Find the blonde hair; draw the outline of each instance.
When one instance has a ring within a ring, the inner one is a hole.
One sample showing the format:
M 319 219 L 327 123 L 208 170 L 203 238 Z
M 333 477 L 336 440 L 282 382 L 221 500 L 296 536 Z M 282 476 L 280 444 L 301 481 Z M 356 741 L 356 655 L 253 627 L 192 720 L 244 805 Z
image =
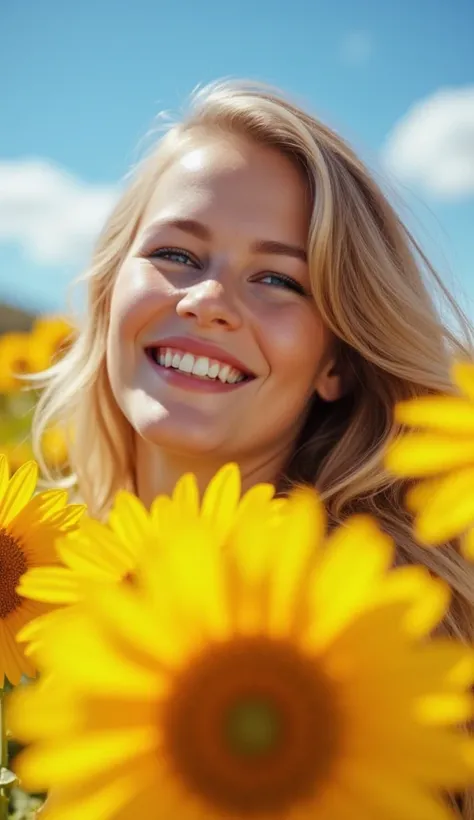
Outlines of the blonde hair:
M 445 626 L 448 632 L 471 642 L 473 635 L 473 575 L 453 545 L 434 551 L 422 550 L 413 539 L 410 518 L 403 508 L 405 485 L 384 473 L 381 453 L 399 431 L 392 414 L 396 401 L 419 395 L 451 391 L 449 364 L 452 356 L 463 357 L 471 355 L 472 339 L 469 324 L 373 177 L 347 144 L 330 129 L 276 92 L 259 84 L 222 82 L 196 93 L 189 114 L 172 127 L 137 167 L 100 237 L 89 269 L 83 278 L 88 282 L 88 309 L 83 328 L 69 353 L 44 376 L 44 390 L 33 421 L 36 455 L 48 478 L 54 481 L 41 456 L 40 439 L 47 424 L 60 419 L 75 426 L 70 458 L 80 493 L 94 516 L 104 517 L 118 488 L 135 489 L 133 434 L 112 395 L 106 372 L 105 355 L 111 294 L 117 272 L 134 239 L 143 211 L 163 171 L 196 133 L 238 134 L 281 150 L 303 169 L 312 193 L 313 205 L 308 244 L 309 263 L 314 296 L 323 320 L 337 339 L 340 366 L 350 387 L 347 397 L 329 406 L 315 399 L 285 476 L 286 484 L 302 481 L 314 484 L 325 496 L 331 521 L 337 523 L 356 510 L 373 513 L 397 543 L 399 562 L 423 564 L 449 582 L 453 590 L 453 604 Z M 450 308 L 461 332 L 456 334 L 441 322 L 429 289 L 434 289 Z M 474 800 L 466 795 L 462 817 L 474 820 Z

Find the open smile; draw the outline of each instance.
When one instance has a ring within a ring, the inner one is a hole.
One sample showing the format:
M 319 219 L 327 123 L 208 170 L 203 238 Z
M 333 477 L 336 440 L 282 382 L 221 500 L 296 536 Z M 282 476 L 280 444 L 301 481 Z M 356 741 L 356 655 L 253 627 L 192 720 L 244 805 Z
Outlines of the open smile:
M 145 348 L 145 353 L 149 359 L 160 372 L 162 376 L 178 385 L 191 387 L 191 382 L 198 389 L 209 389 L 220 392 L 236 388 L 256 377 L 248 371 L 237 365 L 237 360 L 227 361 L 207 354 L 208 345 L 193 344 L 194 352 L 172 345 L 168 342 L 158 345 L 150 345 Z M 202 350 L 196 350 L 199 346 Z

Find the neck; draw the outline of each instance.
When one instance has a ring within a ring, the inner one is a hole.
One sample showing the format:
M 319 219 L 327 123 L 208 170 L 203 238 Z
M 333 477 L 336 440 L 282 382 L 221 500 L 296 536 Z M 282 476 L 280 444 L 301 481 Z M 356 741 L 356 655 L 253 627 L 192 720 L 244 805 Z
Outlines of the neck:
M 201 496 L 214 475 L 226 462 L 221 460 L 186 456 L 162 450 L 137 437 L 136 446 L 136 493 L 147 509 L 158 494 L 170 495 L 179 478 L 185 473 L 192 472 L 196 476 Z M 280 453 L 269 456 L 254 456 L 248 459 L 239 460 L 242 482 L 242 492 L 246 491 L 256 484 L 264 482 L 276 484 L 287 460 L 288 452 Z

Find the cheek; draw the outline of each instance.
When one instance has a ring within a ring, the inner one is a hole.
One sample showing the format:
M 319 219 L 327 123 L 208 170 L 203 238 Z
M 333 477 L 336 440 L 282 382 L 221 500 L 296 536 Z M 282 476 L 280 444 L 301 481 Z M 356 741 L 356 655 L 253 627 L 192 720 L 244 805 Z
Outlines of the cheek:
M 123 266 L 118 275 L 112 296 L 110 318 L 110 336 L 117 345 L 134 340 L 140 332 L 155 315 L 161 311 L 170 298 L 169 288 L 155 270 L 145 263 L 138 260 L 131 260 Z
M 328 342 L 326 331 L 322 322 L 310 306 L 301 308 L 289 308 L 278 315 L 273 315 L 260 322 L 259 327 L 260 342 L 270 367 L 273 376 L 283 380 L 288 384 L 292 382 L 305 383 L 310 383 L 315 379 L 325 355 Z

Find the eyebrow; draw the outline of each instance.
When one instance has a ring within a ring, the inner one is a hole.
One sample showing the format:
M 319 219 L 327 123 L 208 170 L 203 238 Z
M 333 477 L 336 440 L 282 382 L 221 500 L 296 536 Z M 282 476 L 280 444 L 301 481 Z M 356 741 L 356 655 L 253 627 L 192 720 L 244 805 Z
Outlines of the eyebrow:
M 211 238 L 211 232 L 208 227 L 199 221 L 188 219 L 171 219 L 173 220 L 158 221 L 151 224 L 145 232 L 147 238 L 151 238 L 156 231 L 164 227 L 173 227 L 186 233 L 188 233 L 204 241 L 209 241 Z M 266 254 L 272 254 L 293 257 L 307 263 L 307 254 L 304 248 L 296 245 L 289 244 L 274 240 L 259 240 L 252 245 L 252 249 L 255 253 Z

